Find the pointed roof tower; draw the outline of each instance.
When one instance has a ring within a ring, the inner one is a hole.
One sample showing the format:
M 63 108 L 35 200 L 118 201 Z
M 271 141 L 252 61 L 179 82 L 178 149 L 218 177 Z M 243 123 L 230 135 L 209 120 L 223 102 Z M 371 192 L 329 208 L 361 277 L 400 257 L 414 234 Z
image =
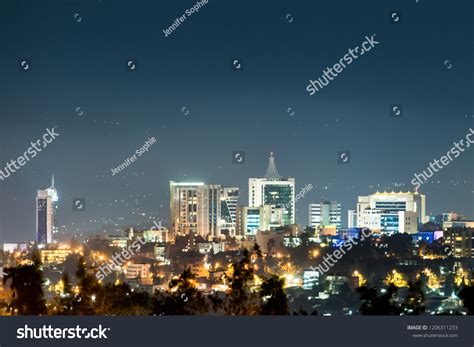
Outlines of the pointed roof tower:
M 273 156 L 273 152 L 270 153 L 270 154 L 268 166 L 266 171 L 265 178 L 268 180 L 279 180 L 282 178 L 279 174 L 276 167 L 275 162 L 275 157 Z

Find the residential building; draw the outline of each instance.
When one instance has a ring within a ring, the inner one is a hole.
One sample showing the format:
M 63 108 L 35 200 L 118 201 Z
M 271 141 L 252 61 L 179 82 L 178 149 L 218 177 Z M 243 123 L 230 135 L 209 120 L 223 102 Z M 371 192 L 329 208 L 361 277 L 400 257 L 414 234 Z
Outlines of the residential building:
M 473 247 L 474 241 L 474 222 L 471 222 L 473 227 L 451 227 L 447 229 L 444 233 L 445 241 L 447 245 L 449 245 L 451 251 L 451 255 L 456 258 L 474 258 L 474 252 Z

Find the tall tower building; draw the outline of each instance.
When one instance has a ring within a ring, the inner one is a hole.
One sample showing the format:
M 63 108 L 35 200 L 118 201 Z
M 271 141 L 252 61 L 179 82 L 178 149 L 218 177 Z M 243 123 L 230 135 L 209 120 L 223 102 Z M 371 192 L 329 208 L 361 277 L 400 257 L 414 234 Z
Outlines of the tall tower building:
M 200 182 L 196 183 L 178 182 L 170 181 L 170 210 L 171 230 L 174 235 L 187 235 L 191 233 L 199 235 L 205 238 L 221 236 L 221 229 L 228 229 L 231 234 L 235 232 L 235 224 L 236 208 L 238 196 L 238 188 L 222 187 L 221 185 L 207 184 Z
M 282 213 L 282 225 L 288 225 L 295 224 L 295 179 L 290 177 L 284 178 L 278 173 L 275 163 L 275 158 L 271 152 L 269 159 L 269 162 L 265 177 L 257 178 L 249 178 L 249 207 L 257 207 L 265 205 L 272 205 L 272 214 L 277 214 L 279 209 L 281 209 L 280 213 Z
M 221 199 L 220 200 L 221 189 L 221 185 L 205 185 L 197 189 L 197 234 L 205 238 L 212 237 L 220 237 Z
M 317 203 L 309 204 L 309 226 L 316 228 L 323 226 L 333 226 L 337 229 L 341 229 L 341 205 L 334 201 L 324 201 Z
M 175 235 L 186 235 L 190 233 L 197 233 L 198 194 L 198 190 L 204 186 L 204 183 L 200 182 L 195 183 L 179 182 L 170 181 L 170 210 L 171 232 Z
M 58 203 L 58 196 L 57 191 L 54 185 L 54 176 L 53 174 L 51 185 L 50 187 L 44 190 L 38 190 L 36 200 L 36 241 L 41 244 L 48 243 L 52 243 L 54 240 L 54 236 L 58 231 L 56 219 L 56 214 Z

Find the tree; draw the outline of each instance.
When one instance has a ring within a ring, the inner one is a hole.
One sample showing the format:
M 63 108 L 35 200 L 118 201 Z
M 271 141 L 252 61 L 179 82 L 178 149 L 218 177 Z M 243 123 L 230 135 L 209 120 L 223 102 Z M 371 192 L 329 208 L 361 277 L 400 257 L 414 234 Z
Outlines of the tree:
M 362 302 L 359 310 L 362 315 L 399 315 L 401 311 L 399 307 L 394 303 L 393 298 L 398 291 L 397 287 L 392 285 L 387 288 L 383 294 L 379 296 L 377 287 L 373 287 L 369 288 L 366 286 L 364 286 L 357 288 L 357 292 L 360 294 L 360 298 Z
M 60 281 L 62 289 L 58 296 L 54 298 L 53 305 L 54 309 L 53 314 L 62 315 L 71 315 L 72 313 L 74 302 L 74 295 L 70 281 L 68 273 L 64 272 L 61 277 Z
M 267 257 L 271 257 L 273 253 L 274 252 L 272 252 L 276 244 L 273 238 L 271 238 L 267 243 Z
M 169 283 L 169 288 L 165 295 L 157 294 L 155 300 L 155 305 L 154 312 L 159 314 L 172 315 L 189 315 L 204 314 L 209 312 L 209 304 L 204 296 L 196 287 L 195 277 L 189 268 L 188 268 L 178 277 L 172 279 Z
M 97 281 L 95 276 L 87 273 L 86 263 L 85 259 L 82 255 L 78 261 L 76 275 L 78 281 L 77 284 L 77 292 L 74 296 L 72 315 L 95 315 L 95 300 L 97 295 L 101 288 Z
M 426 308 L 425 305 L 425 297 L 421 281 L 417 281 L 414 283 L 409 282 L 409 288 L 404 303 L 402 304 L 403 310 L 406 314 L 411 315 L 419 315 L 424 313 Z
M 243 257 L 239 262 L 231 264 L 231 276 L 227 276 L 227 280 L 229 281 L 229 291 L 226 296 L 227 301 L 224 306 L 224 309 L 227 315 L 254 315 L 258 313 L 257 297 L 255 292 L 250 290 L 250 284 L 254 279 L 254 269 L 252 265 L 250 252 L 245 249 L 243 253 Z M 262 255 L 260 254 L 258 246 L 253 249 L 257 257 Z
M 474 286 L 470 286 L 464 285 L 463 286 L 459 293 L 458 294 L 459 298 L 463 301 L 463 305 L 467 310 L 469 315 L 474 315 Z
M 289 315 L 288 304 L 288 300 L 283 288 L 285 280 L 276 275 L 273 275 L 268 278 L 264 280 L 260 286 L 260 290 L 259 293 L 261 302 L 260 305 L 260 314 L 265 315 Z
M 38 250 L 34 249 L 32 257 L 32 264 L 26 265 L 21 265 L 17 267 L 4 269 L 7 274 L 3 279 L 3 283 L 6 284 L 10 283 L 10 287 L 12 291 L 12 300 L 10 304 L 10 308 L 19 315 L 41 315 L 46 313 L 46 306 L 42 287 L 44 282 L 41 267 L 41 261 Z
M 399 259 L 403 259 L 410 258 L 414 252 L 412 252 L 413 246 L 412 237 L 405 233 L 398 233 L 388 237 L 384 238 L 387 245 L 388 251 L 389 254 Z
M 98 295 L 96 300 L 97 306 L 96 310 L 97 314 L 106 315 L 120 315 L 124 316 L 135 315 L 148 315 L 152 314 L 152 303 L 151 296 L 145 292 L 139 292 L 132 290 L 128 284 L 124 283 L 115 284 L 107 283 L 102 289 Z

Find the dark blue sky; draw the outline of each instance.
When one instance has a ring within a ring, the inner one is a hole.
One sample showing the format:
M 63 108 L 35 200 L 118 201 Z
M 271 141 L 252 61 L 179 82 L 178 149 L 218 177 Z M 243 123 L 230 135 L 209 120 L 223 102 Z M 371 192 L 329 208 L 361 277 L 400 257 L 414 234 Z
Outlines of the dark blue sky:
M 347 209 L 354 209 L 358 195 L 368 195 L 378 189 L 410 190 L 413 174 L 426 168 L 430 161 L 445 154 L 474 125 L 473 90 L 473 1 L 467 0 L 454 2 L 421 0 L 401 1 L 216 1 L 212 0 L 189 18 L 166 39 L 162 31 L 196 2 L 190 1 L 45 1 L 5 0 L 0 3 L 0 169 L 11 159 L 19 156 L 50 127 L 57 125 L 60 136 L 19 171 L 0 184 L 0 242 L 32 240 L 34 236 L 36 190 L 48 187 L 53 171 L 60 197 L 59 222 L 65 232 L 100 230 L 106 223 L 152 225 L 148 217 L 168 219 L 169 180 L 194 180 L 240 186 L 243 204 L 247 202 L 248 178 L 264 175 L 270 150 L 274 152 L 280 174 L 297 178 L 297 191 L 310 182 L 315 188 L 297 203 L 297 222 L 307 225 L 307 204 L 323 198 L 341 201 L 345 222 Z M 455 210 L 474 218 L 473 184 L 474 154 L 471 148 L 420 188 L 426 195 L 429 214 Z M 306 91 L 307 80 L 321 77 L 322 70 L 337 63 L 342 56 L 373 33 L 380 44 L 350 65 L 326 87 L 311 97 Z M 135 152 L 152 135 L 158 142 L 121 174 L 111 178 L 111 170 Z M 72 197 L 86 198 L 86 212 L 72 212 Z M 351 150 L 350 165 L 337 165 L 337 154 L 343 150 Z M 245 165 L 232 165 L 232 151 L 245 150 Z M 403 105 L 403 118 L 389 117 L 391 104 Z M 234 58 L 243 58 L 243 71 L 233 71 L 230 64 Z M 401 23 L 390 24 L 390 11 L 400 10 Z M 31 63 L 31 71 L 20 71 L 18 65 L 23 58 Z M 136 59 L 137 71 L 126 71 L 128 58 Z M 296 112 L 292 117 L 286 110 L 290 107 Z M 190 114 L 184 115 L 181 108 L 189 108 Z M 77 115 L 76 108 L 81 107 L 82 116 Z M 287 14 L 294 19 L 289 24 Z

